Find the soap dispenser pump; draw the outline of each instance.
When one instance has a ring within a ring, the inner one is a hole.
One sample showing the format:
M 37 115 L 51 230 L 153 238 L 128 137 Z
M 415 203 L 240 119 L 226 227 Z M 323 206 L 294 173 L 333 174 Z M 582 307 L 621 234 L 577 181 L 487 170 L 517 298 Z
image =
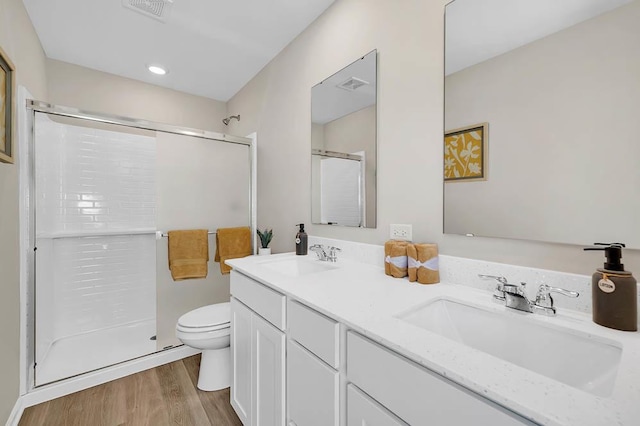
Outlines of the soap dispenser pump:
M 625 271 L 623 263 L 621 263 L 623 243 L 595 243 L 596 247 L 588 247 L 583 250 L 601 250 L 605 252 L 606 261 L 603 268 L 598 268 L 593 275 L 592 282 L 593 321 L 603 326 L 624 331 L 637 331 L 637 283 L 631 272 Z
M 296 255 L 307 255 L 308 243 L 308 238 L 307 234 L 304 229 L 304 224 L 302 223 L 295 226 L 299 226 L 299 230 L 296 236 L 295 242 L 296 244 Z

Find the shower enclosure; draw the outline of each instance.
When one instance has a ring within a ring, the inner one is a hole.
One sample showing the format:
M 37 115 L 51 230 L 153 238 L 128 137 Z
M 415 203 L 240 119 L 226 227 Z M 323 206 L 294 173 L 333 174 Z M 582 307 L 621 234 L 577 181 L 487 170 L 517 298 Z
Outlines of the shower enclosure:
M 229 276 L 222 276 L 216 263 L 210 262 L 207 279 L 173 282 L 168 269 L 166 231 L 173 229 L 210 229 L 210 259 L 215 251 L 215 230 L 222 227 L 251 226 L 252 199 L 251 192 L 251 140 L 121 118 L 98 115 L 32 101 L 33 143 L 31 147 L 32 180 L 30 190 L 31 234 L 34 250 L 30 288 L 29 364 L 33 366 L 33 385 L 40 386 L 174 347 L 180 344 L 174 335 L 175 324 L 180 315 L 197 307 L 229 300 Z
M 312 181 L 313 211 L 314 223 L 358 227 L 364 227 L 366 223 L 366 204 L 365 177 L 366 171 L 364 151 L 349 153 L 312 149 Z

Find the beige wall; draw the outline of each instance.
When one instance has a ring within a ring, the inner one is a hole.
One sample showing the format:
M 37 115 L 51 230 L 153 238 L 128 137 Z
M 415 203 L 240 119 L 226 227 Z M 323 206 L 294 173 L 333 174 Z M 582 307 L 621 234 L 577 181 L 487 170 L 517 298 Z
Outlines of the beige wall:
M 20 308 L 19 287 L 19 238 L 18 193 L 18 165 L 0 164 L 0 324 L 0 379 L 0 423 L 5 423 L 19 395 L 19 312 Z M 16 68 L 16 84 L 25 86 L 35 96 L 46 98 L 45 58 L 42 48 L 21 0 L 1 0 L 0 5 L 0 46 L 12 60 Z M 17 151 L 17 130 L 14 136 L 14 150 Z
M 621 241 L 634 248 L 640 248 L 640 229 L 637 225 L 640 208 L 640 197 L 629 194 L 629 188 L 640 188 L 640 171 L 637 166 L 640 152 L 637 136 L 640 132 L 640 57 L 635 53 L 640 45 L 640 29 L 634 23 L 640 19 L 640 0 L 451 75 L 445 79 L 445 129 L 454 129 L 480 122 L 489 122 L 489 179 L 477 182 L 453 182 L 445 184 L 445 224 L 447 231 L 464 234 L 503 236 L 590 245 L 595 241 Z M 615 213 L 610 202 L 602 202 L 605 197 L 616 202 Z
M 376 202 L 375 198 L 376 184 L 376 106 L 371 106 L 352 113 L 325 124 L 323 131 L 323 145 L 326 150 L 346 153 L 365 152 L 365 177 L 366 187 L 365 191 L 366 201 L 366 227 L 375 227 L 376 221 Z
M 89 111 L 113 114 L 163 123 L 219 132 L 227 132 L 227 127 L 220 121 L 226 117 L 226 103 L 192 95 L 134 80 L 47 58 L 47 78 L 50 103 L 84 109 Z
M 439 243 L 441 252 L 447 254 L 587 274 L 601 264 L 601 253 L 583 253 L 580 246 L 486 238 L 472 238 L 442 234 L 442 208 L 443 60 L 444 0 L 435 0 L 390 2 L 383 0 L 339 0 L 274 59 L 228 103 L 229 110 L 242 114 L 242 122 L 231 125 L 231 133 L 243 135 L 258 131 L 258 221 L 260 225 L 274 227 L 274 251 L 292 251 L 296 222 L 310 222 L 310 108 L 310 89 L 314 84 L 364 53 L 379 49 L 378 147 L 378 229 L 354 229 L 312 225 L 307 228 L 312 235 L 381 244 L 388 239 L 389 223 L 412 223 L 415 241 L 431 241 Z M 628 251 L 624 260 L 629 269 L 640 272 L 640 252 Z

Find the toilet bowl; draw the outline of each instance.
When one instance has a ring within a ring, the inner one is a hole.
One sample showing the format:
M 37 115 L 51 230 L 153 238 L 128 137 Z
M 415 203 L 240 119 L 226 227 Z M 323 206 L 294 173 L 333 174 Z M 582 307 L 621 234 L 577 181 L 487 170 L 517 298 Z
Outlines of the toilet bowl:
M 205 306 L 186 313 L 179 318 L 176 327 L 176 337 L 187 346 L 202 350 L 202 355 L 197 388 L 206 391 L 213 391 L 223 389 L 230 386 L 231 363 L 230 354 L 230 304 L 226 302 Z

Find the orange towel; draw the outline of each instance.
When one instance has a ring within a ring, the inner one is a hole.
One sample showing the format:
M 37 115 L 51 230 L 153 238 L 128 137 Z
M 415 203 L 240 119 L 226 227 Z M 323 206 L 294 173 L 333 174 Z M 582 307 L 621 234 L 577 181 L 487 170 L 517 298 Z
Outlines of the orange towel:
M 409 281 L 413 282 L 417 281 L 422 284 L 432 284 L 439 283 L 440 279 L 439 280 L 438 248 L 437 244 L 410 244 L 407 249 L 408 257 L 408 267 Z
M 244 257 L 248 256 L 252 254 L 251 239 L 251 231 L 249 227 L 239 227 L 235 228 L 219 228 L 216 235 L 216 248 L 215 261 L 220 263 L 221 274 L 229 274 L 232 268 L 225 264 L 225 260 Z
M 178 281 L 187 279 L 206 278 L 208 271 L 208 267 L 207 263 L 209 259 L 208 242 L 208 232 L 205 228 L 204 230 L 192 230 L 168 231 L 168 254 L 169 268 L 174 281 Z
M 385 274 L 397 278 L 402 278 L 407 276 L 407 246 L 410 244 L 406 241 L 394 240 L 390 240 L 385 243 Z

